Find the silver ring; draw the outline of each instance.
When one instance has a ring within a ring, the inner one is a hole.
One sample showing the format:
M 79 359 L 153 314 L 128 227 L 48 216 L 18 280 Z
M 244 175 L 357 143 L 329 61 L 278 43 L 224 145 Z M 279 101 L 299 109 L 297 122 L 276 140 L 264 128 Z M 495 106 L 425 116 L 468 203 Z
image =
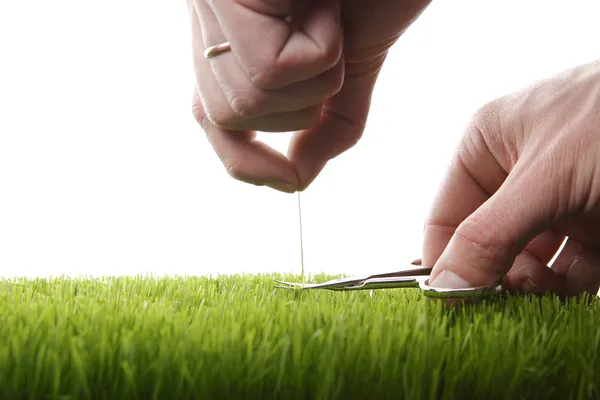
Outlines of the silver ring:
M 211 46 L 205 49 L 204 53 L 204 57 L 208 59 L 212 58 L 218 55 L 226 52 L 231 50 L 229 42 L 225 42 L 223 43 Z

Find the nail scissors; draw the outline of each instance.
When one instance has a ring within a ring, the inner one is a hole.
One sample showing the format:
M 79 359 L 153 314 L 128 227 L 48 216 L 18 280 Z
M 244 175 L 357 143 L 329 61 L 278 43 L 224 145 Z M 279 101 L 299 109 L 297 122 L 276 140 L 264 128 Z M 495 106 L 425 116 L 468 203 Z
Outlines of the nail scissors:
M 472 288 L 458 289 L 450 289 L 433 287 L 429 286 L 429 278 L 432 268 L 430 267 L 423 267 L 420 260 L 416 260 L 411 263 L 413 266 L 398 271 L 360 276 L 335 279 L 323 283 L 311 284 L 305 284 L 276 280 L 274 281 L 284 286 L 275 286 L 279 288 L 291 289 L 295 288 L 306 289 L 325 289 L 337 291 L 362 290 L 404 288 L 416 288 L 423 291 L 424 296 L 431 298 L 462 299 L 471 299 L 492 297 L 503 292 L 502 282 L 497 282 L 491 285 Z

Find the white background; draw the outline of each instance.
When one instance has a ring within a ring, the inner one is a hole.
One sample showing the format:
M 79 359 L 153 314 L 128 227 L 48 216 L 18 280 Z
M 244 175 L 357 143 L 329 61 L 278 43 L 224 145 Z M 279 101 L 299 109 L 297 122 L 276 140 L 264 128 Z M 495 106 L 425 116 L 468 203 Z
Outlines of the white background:
M 0 0 L 0 275 L 53 275 L 190 274 L 287 271 L 300 272 L 297 197 L 233 181 L 225 172 L 190 113 L 193 82 L 187 11 L 185 1 L 129 0 L 90 2 L 72 0 L 32 1 Z M 470 115 L 486 101 L 527 84 L 598 57 L 600 30 L 598 1 L 437 1 L 436 0 L 393 48 L 378 83 L 365 136 L 357 146 L 332 162 L 302 197 L 305 241 L 305 264 L 307 272 L 354 272 L 399 267 L 420 256 L 423 221 L 448 161 Z M 284 151 L 289 137 L 271 133 L 262 137 Z

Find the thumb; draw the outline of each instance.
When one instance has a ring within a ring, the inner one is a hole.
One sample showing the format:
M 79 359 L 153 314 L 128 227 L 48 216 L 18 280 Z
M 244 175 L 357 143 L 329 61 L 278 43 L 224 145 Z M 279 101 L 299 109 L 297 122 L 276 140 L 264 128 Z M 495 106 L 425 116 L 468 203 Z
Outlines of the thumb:
M 453 288 L 465 288 L 489 285 L 502 280 L 513 264 L 516 257 L 535 236 L 548 228 L 553 213 L 551 198 L 543 192 L 549 188 L 538 183 L 532 186 L 532 173 L 521 174 L 514 169 L 501 187 L 485 202 L 470 215 L 458 226 L 447 245 L 435 264 L 431 274 L 430 285 L 434 287 Z

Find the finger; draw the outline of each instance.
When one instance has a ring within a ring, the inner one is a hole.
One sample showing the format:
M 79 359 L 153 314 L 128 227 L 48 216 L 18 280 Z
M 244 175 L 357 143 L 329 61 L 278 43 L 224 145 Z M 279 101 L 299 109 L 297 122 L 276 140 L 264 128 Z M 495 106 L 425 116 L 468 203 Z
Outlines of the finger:
M 299 190 L 305 190 L 329 161 L 354 146 L 362 136 L 368 115 L 372 91 L 372 87 L 368 86 L 355 88 L 345 85 L 339 93 L 324 103 L 320 119 L 314 126 L 307 130 L 296 133 L 291 140 L 288 153 L 288 157 L 296 166 L 301 185 Z
M 464 164 L 459 158 L 455 158 L 452 163 L 450 171 L 445 178 L 435 198 L 425 225 L 422 255 L 424 265 L 434 266 L 452 238 L 458 226 L 473 212 L 489 198 L 488 192 L 482 188 Z
M 523 251 L 527 243 L 550 225 L 554 214 L 546 199 L 545 188 L 536 187 L 530 174 L 524 174 L 521 167 L 515 172 L 514 170 L 497 192 L 459 225 L 432 271 L 432 284 L 441 287 L 455 288 L 481 286 L 491 284 L 503 278 L 513 264 L 517 255 Z
M 220 128 L 212 122 L 205 110 L 210 109 L 200 97 L 199 92 L 216 94 L 221 93 L 205 61 L 194 51 L 195 65 L 199 90 L 194 93 L 193 108 L 194 116 L 205 132 L 212 146 L 224 165 L 228 173 L 237 180 L 258 185 L 267 185 L 278 190 L 289 192 L 294 192 L 298 186 L 298 181 L 295 169 L 289 160 L 279 153 L 262 143 L 255 140 L 255 132 L 249 130 L 239 131 L 233 131 Z M 192 42 L 193 48 L 202 39 L 200 26 L 195 7 L 192 2 L 188 1 L 192 31 Z M 279 122 L 285 124 L 285 120 L 275 121 L 275 125 Z M 218 108 L 216 113 L 224 111 Z
M 267 116 L 250 118 L 241 116 L 232 107 L 225 93 L 232 92 L 231 90 L 223 91 L 223 87 L 227 87 L 225 83 L 220 84 L 215 78 L 209 62 L 202 53 L 206 43 L 205 36 L 210 35 L 215 38 L 223 36 L 210 8 L 202 1 L 198 6 L 203 8 L 201 13 L 194 4 L 194 13 L 196 17 L 192 19 L 192 49 L 197 81 L 202 90 L 201 100 L 210 121 L 214 124 L 224 129 L 235 130 L 256 130 L 266 132 L 273 132 L 292 131 L 306 129 L 314 124 L 320 114 L 321 106 L 318 102 L 305 108 L 297 107 L 294 111 L 282 112 L 275 112 Z M 237 100 L 237 108 L 244 108 L 243 102 Z M 227 52 L 219 57 L 225 57 L 231 52 Z M 235 59 L 222 61 L 231 61 L 235 63 Z M 264 108 L 259 101 L 258 105 Z M 272 102 L 266 106 L 272 106 Z M 285 108 L 279 107 L 280 110 Z
M 327 98 L 332 96 L 339 91 L 343 82 L 344 64 L 340 61 L 331 69 L 321 74 L 301 82 L 294 83 L 288 86 L 273 90 L 269 90 L 254 86 L 247 76 L 234 52 L 230 51 L 220 55 L 210 63 L 213 72 L 232 110 L 242 117 L 257 117 L 300 110 L 320 104 Z M 212 10 L 205 2 L 199 2 L 197 6 L 205 47 L 210 43 L 220 43 L 226 39 Z
M 463 138 L 450 164 L 447 172 L 434 200 L 428 217 L 425 224 L 422 255 L 424 265 L 434 266 L 454 235 L 458 227 L 465 219 L 479 208 L 491 195 L 498 190 L 506 178 L 507 173 L 490 151 L 479 127 L 486 117 L 480 117 L 476 114 L 464 133 Z
M 221 129 L 210 122 L 203 111 L 201 106 L 195 106 L 194 111 L 195 117 L 200 124 L 215 152 L 221 160 L 229 175 L 234 179 L 260 186 L 265 185 L 277 190 L 290 193 L 294 192 L 300 187 L 294 167 L 288 159 L 263 143 L 255 140 L 255 131 L 239 131 L 235 132 Z M 194 104 L 199 103 L 196 92 Z
M 237 55 L 241 66 L 250 80 L 254 85 L 264 89 L 275 89 L 311 78 L 329 70 L 337 64 L 342 52 L 342 33 L 340 21 L 340 0 L 330 0 L 302 2 L 304 10 L 296 10 L 298 3 L 290 0 L 282 1 L 239 0 L 235 1 L 210 1 L 209 3 L 233 52 Z M 302 20 L 297 22 L 297 29 L 286 21 L 287 16 L 294 18 L 301 14 L 297 11 L 302 11 Z M 194 0 L 198 3 L 204 0 Z
M 556 232 L 552 230 L 548 230 L 538 235 L 527 244 L 524 251 L 531 255 L 538 262 L 548 267 L 548 264 L 557 253 L 565 240 L 565 235 Z
M 581 242 L 572 238 L 569 238 L 551 268 L 562 281 L 562 294 L 567 297 L 577 296 L 586 293 L 593 295 L 597 295 L 600 285 L 600 252 L 597 248 Z
M 505 289 L 520 293 L 528 293 L 540 295 L 550 291 L 556 294 L 561 294 L 561 282 L 558 276 L 544 263 L 525 249 L 523 252 L 517 255 L 510 269 L 504 278 L 503 283 Z
M 274 90 L 268 90 L 255 87 L 249 80 L 233 55 L 229 54 L 219 60 L 212 63 L 212 69 L 232 110 L 242 117 L 261 117 L 279 113 L 287 113 L 308 108 L 317 105 L 321 105 L 324 100 L 336 94 L 340 89 L 343 83 L 344 71 L 344 62 L 339 62 L 331 69 L 313 78 Z
M 516 257 L 514 262 L 504 279 L 504 287 L 509 290 L 524 293 L 542 294 L 549 291 L 558 294 L 561 292 L 561 285 L 560 280 L 556 274 L 548 267 L 548 264 L 558 251 L 564 240 L 565 236 L 550 230 L 538 235 L 528 243 L 524 250 Z
M 542 294 L 549 291 L 557 294 L 561 294 L 561 283 L 558 277 L 547 265 L 554 256 L 560 247 L 565 237 L 552 231 L 546 231 L 533 239 L 526 247 L 524 251 L 515 258 L 515 261 L 504 279 L 504 288 L 510 291 L 522 293 Z M 410 264 L 415 265 L 422 265 L 422 259 L 416 259 Z
M 552 202 L 546 201 L 548 191 L 553 194 L 551 186 L 539 184 L 540 176 L 531 175 L 530 170 L 547 171 L 548 159 L 543 159 L 535 166 L 532 161 L 522 157 L 512 168 L 508 161 L 517 145 L 514 136 L 502 134 L 511 130 L 508 111 L 505 104 L 499 100 L 490 103 L 478 111 L 470 124 L 435 200 L 426 225 L 423 249 L 423 261 L 425 265 L 433 265 L 431 280 L 433 285 L 450 288 L 470 287 L 491 284 L 503 278 L 529 241 L 548 228 L 553 215 Z

